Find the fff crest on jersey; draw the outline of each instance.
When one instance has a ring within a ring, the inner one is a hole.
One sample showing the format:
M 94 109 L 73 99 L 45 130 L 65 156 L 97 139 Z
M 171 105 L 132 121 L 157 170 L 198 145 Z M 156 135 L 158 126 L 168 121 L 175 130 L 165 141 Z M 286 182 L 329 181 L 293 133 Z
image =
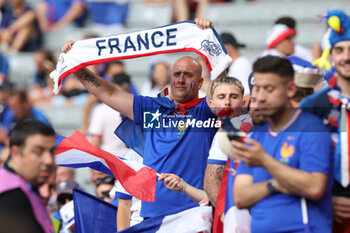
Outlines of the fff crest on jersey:
M 292 145 L 288 145 L 288 142 L 284 142 L 282 147 L 280 151 L 281 157 L 280 162 L 284 163 L 288 163 L 290 158 L 292 157 L 295 151 L 295 147 Z
M 201 43 L 201 48 L 198 50 L 201 50 L 207 52 L 212 56 L 218 56 L 223 52 L 221 46 L 219 44 L 215 44 L 214 42 L 207 40 L 203 40 Z

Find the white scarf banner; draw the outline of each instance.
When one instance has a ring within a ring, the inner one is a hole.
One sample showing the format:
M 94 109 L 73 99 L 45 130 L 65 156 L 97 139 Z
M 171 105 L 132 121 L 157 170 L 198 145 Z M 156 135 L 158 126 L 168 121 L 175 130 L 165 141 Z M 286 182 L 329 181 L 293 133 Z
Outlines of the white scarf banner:
M 231 57 L 227 55 L 227 52 L 217 32 L 211 27 L 202 31 L 193 21 L 186 21 L 155 28 L 128 33 L 97 38 L 76 41 L 69 52 L 60 54 L 55 70 L 50 75 L 55 84 L 54 91 L 57 95 L 63 79 L 70 74 L 75 72 L 84 67 L 96 64 L 114 61 L 167 53 L 184 52 L 195 52 L 204 58 L 211 73 L 211 79 L 214 80 L 232 63 Z

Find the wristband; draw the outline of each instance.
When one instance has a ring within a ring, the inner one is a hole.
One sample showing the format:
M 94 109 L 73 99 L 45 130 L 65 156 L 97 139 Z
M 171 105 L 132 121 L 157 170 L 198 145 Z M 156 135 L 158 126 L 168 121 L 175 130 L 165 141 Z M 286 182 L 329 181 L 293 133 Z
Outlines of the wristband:
M 186 185 L 186 184 L 182 178 L 181 177 L 181 182 L 183 186 L 183 188 L 181 192 L 182 192 L 183 195 L 185 193 Z
M 270 179 L 267 184 L 267 188 L 270 194 L 274 194 L 278 192 L 277 191 L 273 184 L 273 180 L 271 179 Z

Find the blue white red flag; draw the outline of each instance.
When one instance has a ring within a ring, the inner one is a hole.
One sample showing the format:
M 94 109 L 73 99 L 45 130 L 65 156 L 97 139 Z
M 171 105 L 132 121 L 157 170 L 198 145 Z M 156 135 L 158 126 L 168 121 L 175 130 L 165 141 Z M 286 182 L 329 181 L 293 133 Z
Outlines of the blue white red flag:
M 233 196 L 233 190 L 235 175 L 236 166 L 232 159 L 228 159 L 225 168 L 223 175 L 222 181 L 219 192 L 217 197 L 216 208 L 214 218 L 213 229 L 213 233 L 250 233 L 250 225 L 251 217 L 247 209 L 239 209 L 235 206 Z M 221 220 L 221 215 L 224 214 L 223 223 Z
M 116 220 L 117 208 L 113 205 L 98 198 L 79 189 L 74 189 L 73 194 L 74 211 L 75 225 L 75 233 L 115 233 L 117 228 Z
M 201 232 L 206 233 L 211 233 L 212 215 L 212 207 L 206 206 L 196 206 L 184 208 L 170 212 L 165 215 L 160 216 L 147 219 L 140 223 L 124 230 L 119 232 L 126 233 L 140 233 L 138 232 L 147 233 L 197 233 Z
M 58 145 L 56 149 L 55 156 L 56 164 L 60 166 L 72 167 L 73 168 L 88 167 L 116 177 L 125 189 L 128 192 L 133 196 L 141 200 L 151 202 L 155 202 L 156 176 L 156 171 L 144 165 L 139 163 L 121 159 L 91 144 L 80 131 L 76 131 L 73 135 L 62 140 Z

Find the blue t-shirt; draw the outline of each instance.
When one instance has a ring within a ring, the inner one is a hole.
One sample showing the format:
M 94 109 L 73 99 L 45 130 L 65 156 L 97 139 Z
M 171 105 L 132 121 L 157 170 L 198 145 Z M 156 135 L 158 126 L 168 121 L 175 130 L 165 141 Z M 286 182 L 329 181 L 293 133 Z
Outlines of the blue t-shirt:
M 320 172 L 332 177 L 332 146 L 330 134 L 320 119 L 311 114 L 298 110 L 291 119 L 290 124 L 284 131 L 277 133 L 272 131 L 268 123 L 254 131 L 251 137 L 260 143 L 264 148 L 266 152 L 277 160 L 291 167 L 310 172 Z M 265 197 L 249 209 L 252 217 L 251 227 L 252 233 L 257 232 L 261 233 L 286 232 L 304 232 L 304 225 L 302 221 L 301 198 L 298 196 L 279 193 Z M 306 200 L 310 227 L 312 232 L 323 233 L 332 232 L 332 221 L 331 198 L 330 191 L 333 179 L 329 177 L 327 185 L 327 190 L 323 196 L 319 201 Z M 253 176 L 254 183 L 265 181 L 273 177 L 262 167 L 250 167 L 241 162 L 236 174 L 248 174 Z
M 3 12 L 2 19 L 0 24 L 0 28 L 3 29 L 10 27 L 13 23 L 29 11 L 33 11 L 29 6 L 25 6 L 25 7 L 21 13 L 17 15 L 14 15 L 11 7 L 5 8 L 5 11 Z M 41 33 L 38 24 L 35 20 L 34 25 L 34 29 L 35 35 L 33 35 L 29 38 L 21 49 L 21 51 L 33 51 L 37 49 L 41 46 L 42 42 Z M 8 64 L 1 64 L 1 70 L 3 70 L 3 66 L 5 65 L 8 70 Z M 1 58 L 2 60 L 5 58 Z
M 50 23 L 55 23 L 61 19 L 67 12 L 70 8 L 73 3 L 78 2 L 84 2 L 84 0 L 42 0 L 48 4 L 47 18 Z M 78 17 L 75 21 L 76 26 L 79 27 L 83 27 L 86 15 L 84 13 L 82 16 Z
M 91 1 L 89 5 L 89 11 L 91 18 L 92 22 L 95 23 L 106 25 L 111 25 L 115 24 L 124 25 L 126 20 L 129 6 L 129 3 L 120 4 L 115 2 L 107 2 L 95 1 Z
M 31 108 L 30 114 L 24 118 L 22 119 L 16 119 L 14 114 L 11 110 L 7 111 L 6 112 L 3 120 L 2 125 L 3 128 L 8 130 L 8 134 L 9 136 L 11 132 L 14 127 L 20 122 L 31 119 L 37 120 L 42 122 L 46 124 L 47 125 L 51 126 L 48 120 L 43 113 L 38 110 L 34 108 Z
M 182 115 L 176 114 L 168 108 L 161 105 L 156 101 L 160 99 L 166 102 L 172 102 L 165 97 L 157 98 L 134 96 L 134 119 L 135 123 L 144 125 L 145 148 L 144 151 L 144 164 L 154 169 L 159 173 L 174 173 L 193 186 L 202 190 L 205 169 L 210 146 L 217 128 L 213 127 L 213 121 L 216 122 L 216 117 L 211 111 L 205 99 L 200 103 L 186 112 L 186 118 L 182 118 Z M 196 203 L 187 196 L 181 193 L 167 189 L 162 182 L 157 181 L 155 199 L 155 203 L 147 202 L 142 202 L 141 217 L 152 217 L 167 213 L 172 210 L 187 206 Z M 185 122 L 190 121 L 191 123 L 196 122 L 194 125 L 187 125 L 184 127 L 180 121 Z M 204 125 L 210 127 L 200 127 L 201 121 Z

